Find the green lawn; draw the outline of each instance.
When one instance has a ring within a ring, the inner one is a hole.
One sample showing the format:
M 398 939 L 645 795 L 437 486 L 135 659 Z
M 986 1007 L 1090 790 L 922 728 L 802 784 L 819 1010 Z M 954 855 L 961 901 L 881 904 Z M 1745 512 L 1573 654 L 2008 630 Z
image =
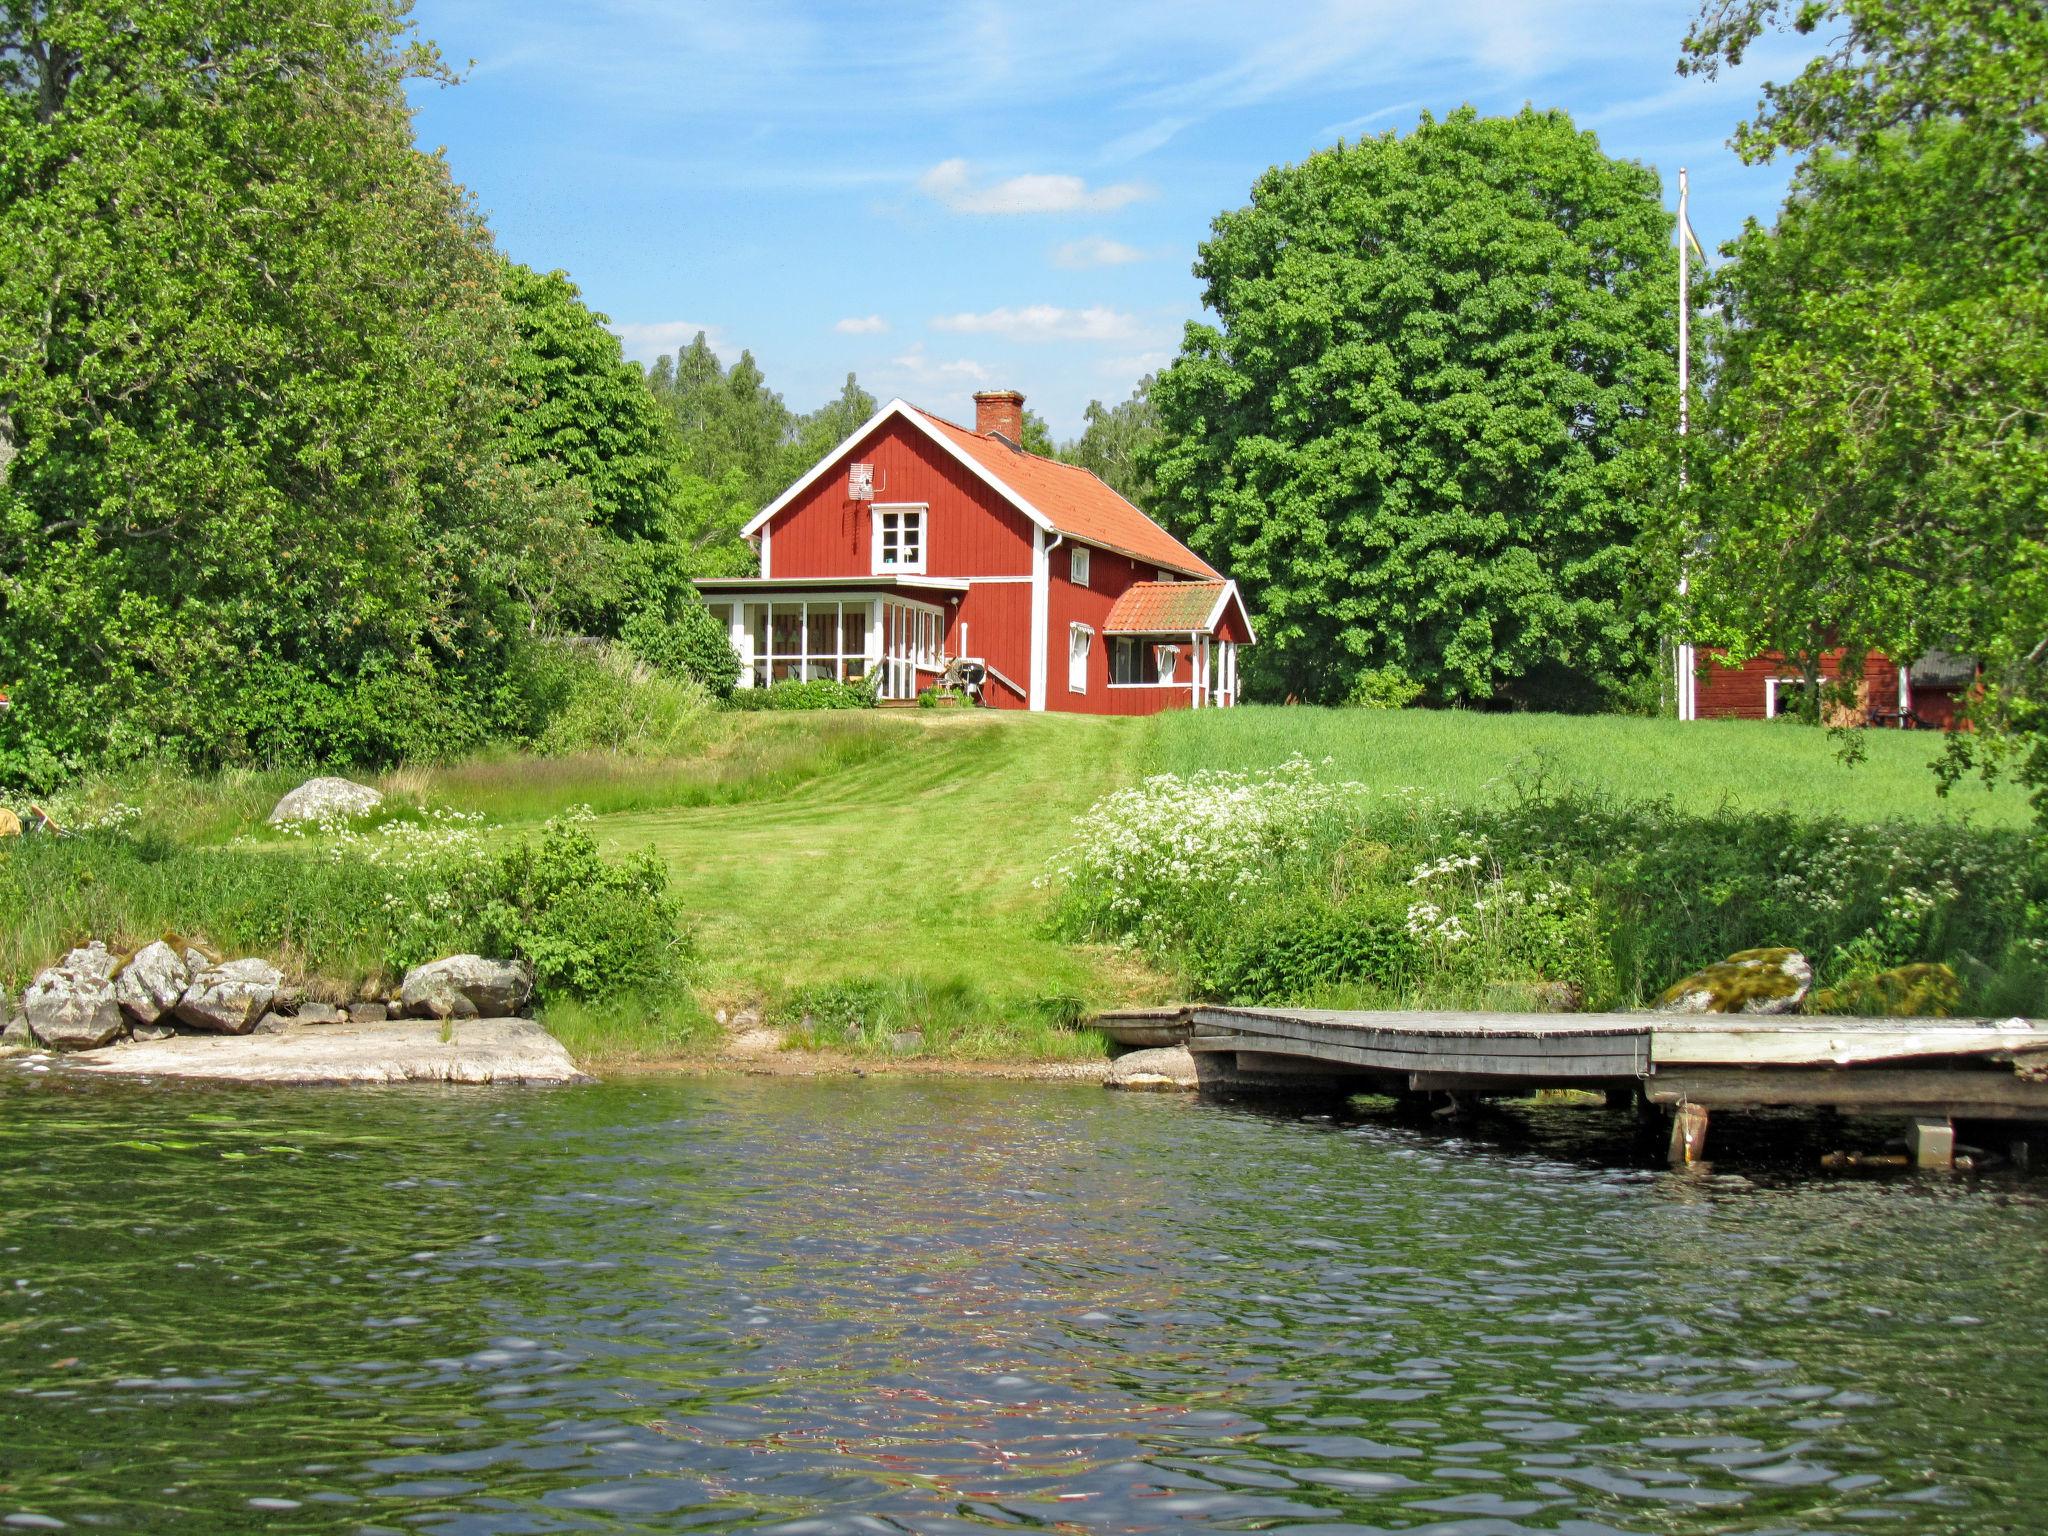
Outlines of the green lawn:
M 1453 802 L 1541 787 L 1545 792 L 1584 789 L 1625 799 L 1670 798 L 1682 811 L 1789 809 L 1803 815 L 1837 814 L 1857 820 L 1969 818 L 1982 827 L 2021 827 L 2031 818 L 2024 794 L 2008 785 L 1990 792 L 1973 779 L 1941 798 L 1927 764 L 1940 752 L 1941 737 L 1933 733 L 1872 730 L 1860 734 L 1867 760 L 1845 765 L 1826 731 L 1781 722 L 1677 721 L 1617 717 L 1430 711 L 1370 711 L 1249 705 L 1229 711 L 1176 712 L 1158 718 L 1143 756 L 1149 773 L 1270 766 L 1297 752 L 1312 758 L 1332 757 L 1342 773 L 1380 789 L 1412 786 Z
M 1006 1006 L 1033 999 L 1077 998 L 1098 1005 L 1124 993 L 1135 979 L 1105 958 L 1050 940 L 1040 931 L 1043 903 L 1032 885 L 1049 855 L 1071 835 L 1071 819 L 1136 773 L 1149 726 L 1138 720 L 891 712 L 859 718 L 871 750 L 861 760 L 766 799 L 604 816 L 599 835 L 613 849 L 655 848 L 673 872 L 676 891 L 696 919 L 709 989 L 731 999 L 847 980 L 907 980 L 935 990 L 971 988 Z

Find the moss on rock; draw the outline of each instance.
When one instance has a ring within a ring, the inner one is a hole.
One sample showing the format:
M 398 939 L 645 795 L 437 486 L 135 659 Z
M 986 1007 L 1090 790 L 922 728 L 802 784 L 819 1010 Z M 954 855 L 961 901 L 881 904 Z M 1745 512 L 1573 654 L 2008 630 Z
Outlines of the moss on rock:
M 1761 948 L 1741 951 L 1676 982 L 1658 997 L 1654 1010 L 1667 1013 L 1719 1013 L 1782 1014 L 1794 1011 L 1806 996 L 1812 981 L 1812 968 L 1805 955 L 1791 948 Z

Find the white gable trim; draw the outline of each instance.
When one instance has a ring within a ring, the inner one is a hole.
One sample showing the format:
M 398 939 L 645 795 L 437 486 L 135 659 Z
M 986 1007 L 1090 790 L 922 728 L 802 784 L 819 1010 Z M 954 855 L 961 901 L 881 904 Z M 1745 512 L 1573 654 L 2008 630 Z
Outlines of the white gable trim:
M 1228 605 L 1235 601 L 1245 622 L 1246 632 L 1250 643 L 1256 643 L 1256 637 L 1246 608 L 1234 580 L 1226 579 L 1217 601 L 1204 626 L 1206 632 L 1213 634 L 1221 621 Z
M 815 466 L 746 524 L 741 533 L 750 538 L 763 531 L 773 518 L 814 485 L 857 444 L 891 419 L 900 418 L 909 422 L 1002 497 L 1042 531 L 1054 531 L 1053 521 L 956 445 L 918 410 L 900 398 L 893 399 L 827 454 Z

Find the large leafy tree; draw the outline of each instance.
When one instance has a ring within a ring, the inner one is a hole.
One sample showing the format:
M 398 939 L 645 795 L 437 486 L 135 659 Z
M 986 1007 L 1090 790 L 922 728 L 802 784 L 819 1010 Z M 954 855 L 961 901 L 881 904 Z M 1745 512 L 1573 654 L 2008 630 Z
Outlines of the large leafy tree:
M 10 452 L 0 493 L 0 685 L 12 685 L 16 706 L 0 718 L 0 776 L 47 780 L 101 751 L 385 755 L 487 730 L 496 703 L 488 660 L 504 638 L 497 597 L 475 579 L 482 558 L 518 525 L 490 446 L 506 326 L 487 234 L 440 161 L 414 149 L 402 83 L 440 72 L 432 51 L 409 41 L 403 0 L 0 0 L 0 434 Z
M 660 529 L 681 467 L 681 447 L 674 429 L 633 364 L 626 362 L 605 317 L 588 308 L 575 284 L 560 270 L 543 274 L 517 264 L 506 265 L 503 289 L 512 308 L 517 337 L 508 365 L 509 394 L 499 426 L 507 459 L 514 464 L 532 465 L 547 476 L 576 481 L 587 490 L 596 526 L 617 538 L 650 537 Z
M 1153 387 L 1163 440 L 1144 460 L 1156 479 L 1158 511 L 1202 554 L 1243 581 L 1261 622 L 1257 680 L 1268 690 L 1327 700 L 1345 696 L 1362 673 L 1404 673 L 1436 700 L 1589 707 L 1626 688 L 1652 665 L 1655 619 L 1631 599 L 1644 584 L 1641 432 L 1675 394 L 1674 256 L 1655 172 L 1607 156 L 1560 111 L 1487 119 L 1468 108 L 1415 129 L 1334 148 L 1260 178 L 1248 206 L 1220 216 L 1195 268 L 1216 323 L 1189 325 L 1180 355 Z
M 1772 648 L 1809 656 L 1831 644 L 1911 658 L 1929 646 L 1973 654 L 1985 665 L 1985 689 L 1970 704 L 1979 732 L 1954 739 L 1947 767 L 2016 765 L 2048 802 L 2048 282 L 2048 8 L 1989 0 L 1719 0 L 1701 12 L 1680 69 L 1711 74 L 1772 26 L 1791 25 L 1822 43 L 1821 54 L 1788 84 L 1766 86 L 1756 117 L 1737 132 L 1736 146 L 1753 161 L 1785 152 L 1806 156 L 1775 229 L 1746 228 L 1717 279 L 1727 318 L 1686 516 L 1700 552 L 1693 562 L 1694 631 L 1743 653 Z

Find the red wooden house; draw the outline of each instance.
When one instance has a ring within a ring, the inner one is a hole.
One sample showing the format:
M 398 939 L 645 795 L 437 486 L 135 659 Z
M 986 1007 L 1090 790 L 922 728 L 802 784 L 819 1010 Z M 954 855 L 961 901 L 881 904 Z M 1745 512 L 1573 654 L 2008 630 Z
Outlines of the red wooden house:
M 1874 653 L 1866 656 L 1860 677 L 1854 679 L 1855 706 L 1829 705 L 1830 724 L 1865 724 L 1950 730 L 1956 727 L 1961 697 L 1975 685 L 1977 668 L 1970 658 L 1931 651 L 1909 665 Z M 1765 720 L 1793 711 L 1805 683 L 1799 666 L 1774 651 L 1731 666 L 1717 650 L 1680 646 L 1678 660 L 1678 716 L 1681 720 L 1717 718 Z M 1819 671 L 1824 686 L 1843 681 L 1844 652 L 1832 649 L 1821 656 Z
M 1121 714 L 1237 703 L 1238 649 L 1255 638 L 1236 586 L 1089 471 L 1022 450 L 1023 396 L 1012 390 L 977 393 L 974 429 L 893 400 L 753 519 L 744 530 L 759 550 L 759 577 L 701 579 L 696 583 L 710 609 L 727 623 L 746 688 L 786 679 L 847 678 L 880 671 L 882 698 L 905 702 L 933 684 L 951 658 L 977 661 L 985 668 L 984 703 L 1003 708 Z

